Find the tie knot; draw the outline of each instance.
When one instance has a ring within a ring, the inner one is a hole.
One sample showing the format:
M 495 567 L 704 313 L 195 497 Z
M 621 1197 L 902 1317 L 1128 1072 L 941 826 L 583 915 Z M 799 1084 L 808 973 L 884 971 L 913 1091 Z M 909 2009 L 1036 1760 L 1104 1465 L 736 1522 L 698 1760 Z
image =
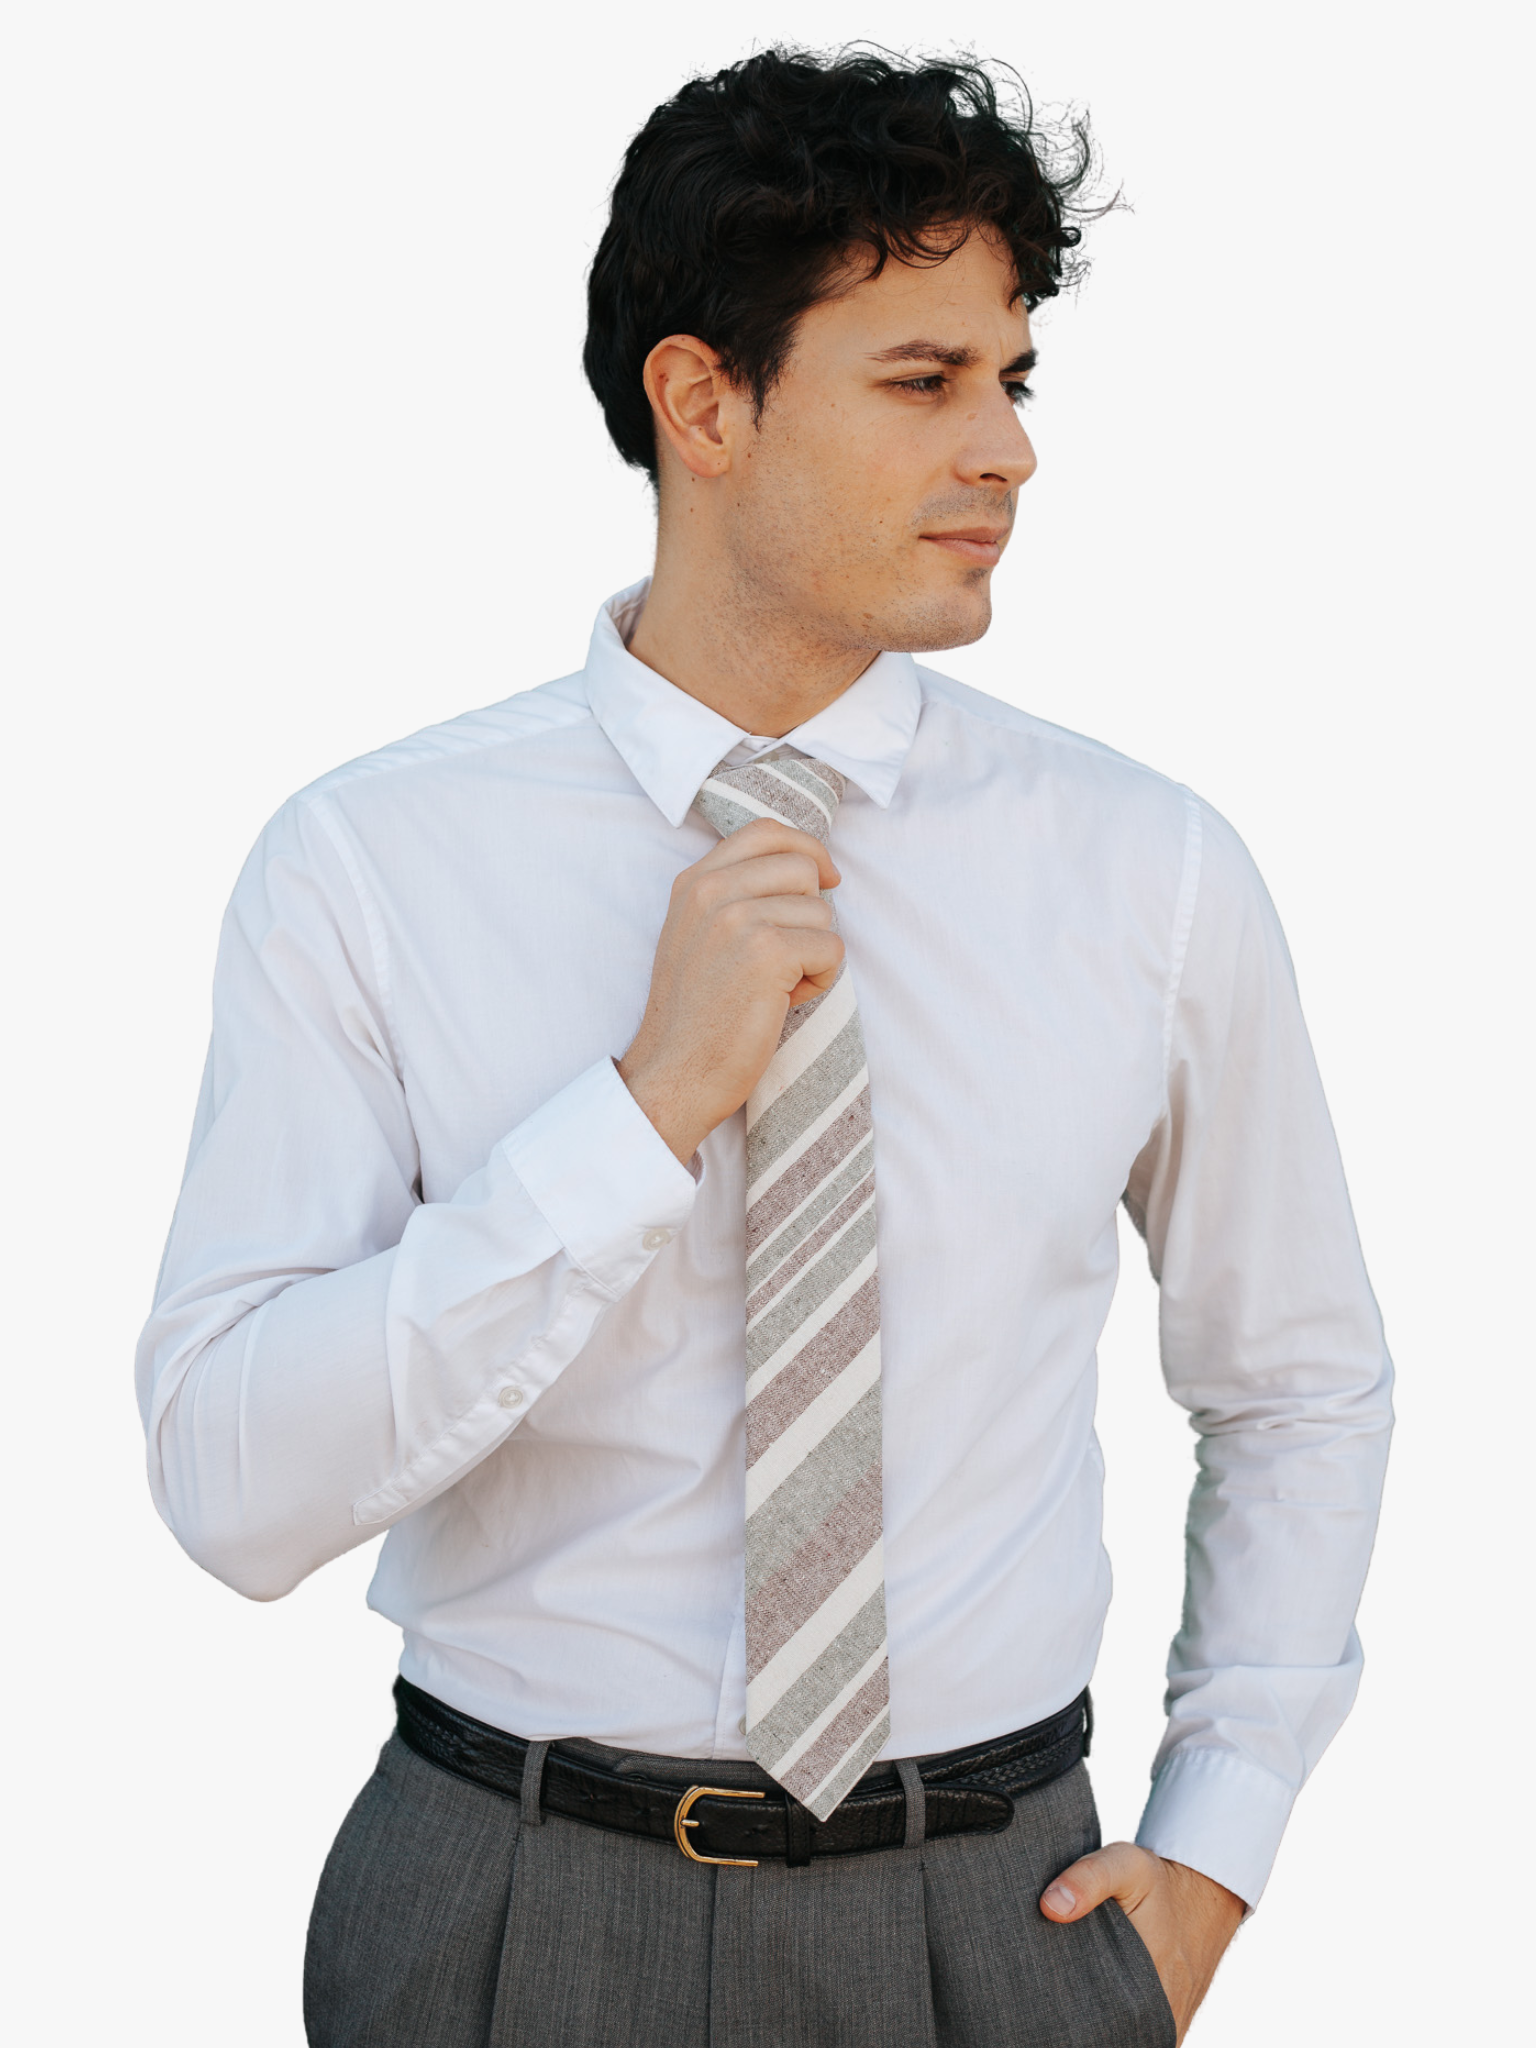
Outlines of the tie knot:
M 734 770 L 722 764 L 705 780 L 694 805 L 724 838 L 759 818 L 769 817 L 809 833 L 823 843 L 828 843 L 832 823 L 846 786 L 844 777 L 831 767 L 784 746 Z

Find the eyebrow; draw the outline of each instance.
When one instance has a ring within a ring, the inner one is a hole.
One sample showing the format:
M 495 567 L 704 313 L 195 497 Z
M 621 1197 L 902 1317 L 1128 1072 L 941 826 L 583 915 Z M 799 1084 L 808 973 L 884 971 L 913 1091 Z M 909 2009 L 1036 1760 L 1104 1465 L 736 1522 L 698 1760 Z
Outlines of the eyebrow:
M 872 354 L 868 359 L 878 363 L 903 363 L 936 362 L 952 368 L 961 369 L 976 367 L 982 359 L 980 351 L 972 347 L 948 345 L 926 339 L 915 339 Z M 1030 349 L 1020 354 L 1002 367 L 1000 375 L 1023 375 L 1033 370 L 1037 363 L 1037 351 Z

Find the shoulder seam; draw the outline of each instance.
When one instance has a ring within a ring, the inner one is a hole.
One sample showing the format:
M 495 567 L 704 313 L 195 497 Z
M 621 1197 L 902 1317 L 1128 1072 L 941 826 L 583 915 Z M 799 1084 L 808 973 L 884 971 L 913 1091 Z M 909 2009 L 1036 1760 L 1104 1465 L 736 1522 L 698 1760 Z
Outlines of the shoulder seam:
M 1170 1115 L 1170 1071 L 1174 1022 L 1201 877 L 1203 846 L 1203 820 L 1201 802 L 1188 788 L 1180 785 L 1184 799 L 1186 824 L 1182 875 L 1171 935 L 1171 957 L 1164 1012 L 1162 1058 L 1163 1080 L 1163 1116 Z
M 368 936 L 383 1019 L 397 1076 L 403 1083 L 404 1067 L 402 1044 L 395 1008 L 391 965 L 386 930 L 371 891 L 367 889 L 346 828 L 326 795 L 317 794 L 308 799 L 314 818 L 326 835 L 353 888 Z
M 353 781 L 405 770 L 434 760 L 520 744 L 593 716 L 589 706 L 554 697 L 545 701 L 559 705 L 566 716 L 533 720 L 516 730 L 492 732 L 473 730 L 454 735 L 452 728 L 483 718 L 519 697 L 534 697 L 582 674 L 573 670 L 572 675 L 492 704 L 428 726 L 333 767 L 297 793 L 297 797 L 315 802 Z

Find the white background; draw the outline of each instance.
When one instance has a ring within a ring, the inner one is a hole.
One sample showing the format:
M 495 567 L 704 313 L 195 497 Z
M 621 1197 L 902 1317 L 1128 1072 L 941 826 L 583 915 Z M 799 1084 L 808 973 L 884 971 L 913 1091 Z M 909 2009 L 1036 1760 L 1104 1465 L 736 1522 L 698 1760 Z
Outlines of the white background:
M 1528 1563 L 1529 662 L 1522 640 L 1531 466 L 1528 121 L 1514 6 L 1137 4 L 867 1 L 716 11 L 289 0 L 34 4 L 14 9 L 0 55 L 7 736 L 7 1229 L 7 1785 L 21 1806 L 4 1862 L 13 1961 L 0 2002 L 27 2048 L 115 2039 L 175 2048 L 297 2048 L 302 1929 L 321 1858 L 386 1729 L 394 1633 L 362 1607 L 371 1552 L 353 1553 L 275 1607 L 247 1606 L 181 1556 L 149 1506 L 128 1367 L 176 1189 L 201 1061 L 217 916 L 252 836 L 285 795 L 342 758 L 578 665 L 595 605 L 648 566 L 648 501 L 608 449 L 579 372 L 583 277 L 624 140 L 680 79 L 774 39 L 970 45 L 1017 62 L 1045 101 L 1082 100 L 1133 207 L 1092 232 L 1093 277 L 1040 320 L 1039 453 L 988 641 L 947 660 L 957 675 L 1190 781 L 1248 837 L 1286 920 L 1400 1374 L 1400 1430 L 1364 1630 L 1368 1668 L 1358 1710 L 1303 1797 L 1266 1903 L 1239 1939 L 1194 2034 L 1203 2048 L 1513 2039 L 1527 2007 Z M 1099 1676 L 1096 1782 L 1108 1832 L 1135 1828 L 1178 1602 L 1189 1435 L 1157 1379 L 1152 1288 L 1134 1245 L 1104 1348 L 1103 1423 L 1118 1590 Z

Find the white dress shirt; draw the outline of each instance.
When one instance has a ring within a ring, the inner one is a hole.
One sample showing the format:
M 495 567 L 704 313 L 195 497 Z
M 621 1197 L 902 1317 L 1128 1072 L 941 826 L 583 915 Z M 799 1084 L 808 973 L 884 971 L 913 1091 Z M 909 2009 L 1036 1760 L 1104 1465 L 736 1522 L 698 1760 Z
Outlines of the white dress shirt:
M 690 806 L 704 775 L 733 750 L 762 746 L 627 654 L 643 583 L 603 608 L 584 671 L 409 738 L 326 776 L 279 811 L 238 880 L 218 954 L 213 1038 L 186 1176 L 139 1365 L 153 1488 L 162 1514 L 200 1564 L 253 1598 L 277 1597 L 327 1560 L 388 1528 L 370 1600 L 403 1628 L 405 1675 L 460 1710 L 530 1738 L 577 1737 L 698 1758 L 743 1756 L 744 1136 L 739 1113 L 705 1141 L 697 1180 L 658 1137 L 612 1065 L 638 1026 L 672 879 L 717 842 Z M 1091 1677 L 1107 1603 L 1094 1354 L 1117 1277 L 1116 1207 L 1124 1198 L 1159 1275 L 1166 1384 L 1199 1433 L 1185 1620 L 1170 1654 L 1169 1722 L 1139 1839 L 1257 1901 L 1296 1792 L 1350 1706 L 1361 1660 L 1352 1624 L 1373 1536 L 1389 1423 L 1389 1365 L 1279 924 L 1248 854 L 1225 821 L 1166 778 L 891 653 L 788 740 L 850 778 L 834 831 L 839 916 L 864 1023 L 874 1105 L 883 1346 L 884 1518 L 893 1757 L 935 1752 L 1029 1724 L 1069 1703 Z

